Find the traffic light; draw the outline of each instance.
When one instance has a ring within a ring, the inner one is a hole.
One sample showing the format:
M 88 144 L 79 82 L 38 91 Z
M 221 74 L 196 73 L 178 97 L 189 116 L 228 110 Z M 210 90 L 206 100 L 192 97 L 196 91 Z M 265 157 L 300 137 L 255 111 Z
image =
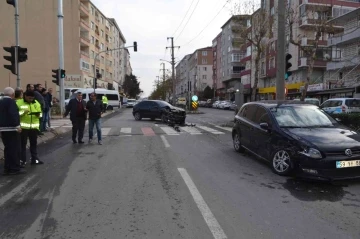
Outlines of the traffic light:
M 292 55 L 291 54 L 287 54 L 285 60 L 285 80 L 287 80 L 292 74 L 293 73 L 289 71 L 289 68 L 293 67 L 292 66 L 292 65 L 289 61 L 292 57 Z
M 63 69 L 61 69 L 60 72 L 60 78 L 65 78 L 66 76 L 65 72 L 67 72 Z
M 3 47 L 3 49 L 11 54 L 11 56 L 4 56 L 4 59 L 10 62 L 12 64 L 10 65 L 4 65 L 4 69 L 5 68 L 9 70 L 14 74 L 16 75 L 16 47 L 14 46 L 10 46 L 12 47 Z
M 28 59 L 27 52 L 27 48 L 23 48 L 19 46 L 18 49 L 18 61 L 20 62 L 24 62 Z
M 53 74 L 52 77 L 56 79 L 54 80 L 51 81 L 57 85 L 59 85 L 59 69 L 55 69 L 55 71 L 53 68 L 52 72 L 56 74 Z
M 101 74 L 97 72 L 96 75 L 96 79 L 101 79 L 102 77 L 102 75 Z
M 6 0 L 7 4 L 13 5 L 15 8 L 15 0 Z
M 135 52 L 137 52 L 137 42 L 135 42 L 133 43 L 134 51 Z

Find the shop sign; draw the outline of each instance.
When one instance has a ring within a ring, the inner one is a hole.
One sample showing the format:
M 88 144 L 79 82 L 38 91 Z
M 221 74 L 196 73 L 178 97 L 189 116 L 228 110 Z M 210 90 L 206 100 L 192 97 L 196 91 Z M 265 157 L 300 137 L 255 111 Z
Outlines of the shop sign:
M 308 85 L 308 90 L 307 90 L 308 92 L 313 91 L 320 91 L 324 90 L 324 84 L 322 83 L 318 83 L 320 84 L 316 84 Z
M 80 75 L 67 75 L 65 79 L 64 80 L 64 87 L 67 88 L 84 88 L 84 84 L 83 77 Z

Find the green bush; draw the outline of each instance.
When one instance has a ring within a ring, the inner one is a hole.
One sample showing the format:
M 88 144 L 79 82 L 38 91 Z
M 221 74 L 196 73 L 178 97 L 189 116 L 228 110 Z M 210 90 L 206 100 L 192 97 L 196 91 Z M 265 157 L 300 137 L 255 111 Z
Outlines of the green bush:
M 343 113 L 339 114 L 332 114 L 331 116 L 336 119 L 340 119 L 340 123 L 354 130 L 359 131 L 360 129 L 360 113 Z

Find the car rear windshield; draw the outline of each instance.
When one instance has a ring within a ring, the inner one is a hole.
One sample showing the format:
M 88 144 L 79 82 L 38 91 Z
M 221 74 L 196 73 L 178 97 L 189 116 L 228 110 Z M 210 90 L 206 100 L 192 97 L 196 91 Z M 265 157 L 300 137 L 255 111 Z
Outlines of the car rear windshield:
M 276 107 L 271 109 L 272 114 L 273 114 L 280 127 L 297 127 L 301 128 L 305 127 L 327 127 L 334 126 L 338 123 L 327 115 L 321 110 L 314 106 L 282 106 L 280 107 Z
M 348 99 L 346 100 L 345 101 L 345 105 L 349 107 L 360 107 L 360 100 L 358 99 Z
M 128 98 L 127 102 L 135 102 L 137 100 L 129 99 Z

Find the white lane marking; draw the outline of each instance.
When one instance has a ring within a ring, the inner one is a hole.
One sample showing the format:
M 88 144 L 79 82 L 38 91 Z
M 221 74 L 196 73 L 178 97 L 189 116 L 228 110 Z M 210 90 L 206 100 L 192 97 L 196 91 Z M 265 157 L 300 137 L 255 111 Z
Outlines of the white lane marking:
M 213 134 L 224 134 L 224 133 L 208 127 L 206 126 L 196 126 L 199 128 L 205 131 L 209 132 Z
M 131 137 L 133 135 L 120 135 L 120 137 Z
M 120 133 L 129 134 L 131 134 L 131 128 L 121 128 Z
M 215 239 L 226 239 L 227 237 L 215 217 L 206 203 L 203 198 L 196 186 L 187 172 L 186 169 L 182 168 L 177 168 L 180 173 L 192 196 L 204 219 L 213 235 Z
M 232 132 L 232 128 L 219 126 L 217 125 L 213 125 L 216 127 L 223 130 L 230 132 Z
M 182 130 L 192 135 L 198 135 L 202 134 L 201 132 L 194 127 L 190 127 L 186 126 L 187 127 L 181 127 L 181 131 Z
M 62 126 L 59 127 L 71 128 L 74 126 L 71 125 L 64 125 Z
M 159 127 L 168 135 L 179 135 L 179 133 L 173 129 L 169 127 Z
M 160 136 L 166 148 L 169 148 L 170 146 L 170 145 L 164 135 L 162 135 Z
M 8 193 L 1 197 L 0 200 L 0 207 L 4 204 L 15 195 L 23 190 L 27 188 L 27 184 L 36 176 L 34 175 L 25 180 L 24 182 L 20 184 L 15 188 Z

